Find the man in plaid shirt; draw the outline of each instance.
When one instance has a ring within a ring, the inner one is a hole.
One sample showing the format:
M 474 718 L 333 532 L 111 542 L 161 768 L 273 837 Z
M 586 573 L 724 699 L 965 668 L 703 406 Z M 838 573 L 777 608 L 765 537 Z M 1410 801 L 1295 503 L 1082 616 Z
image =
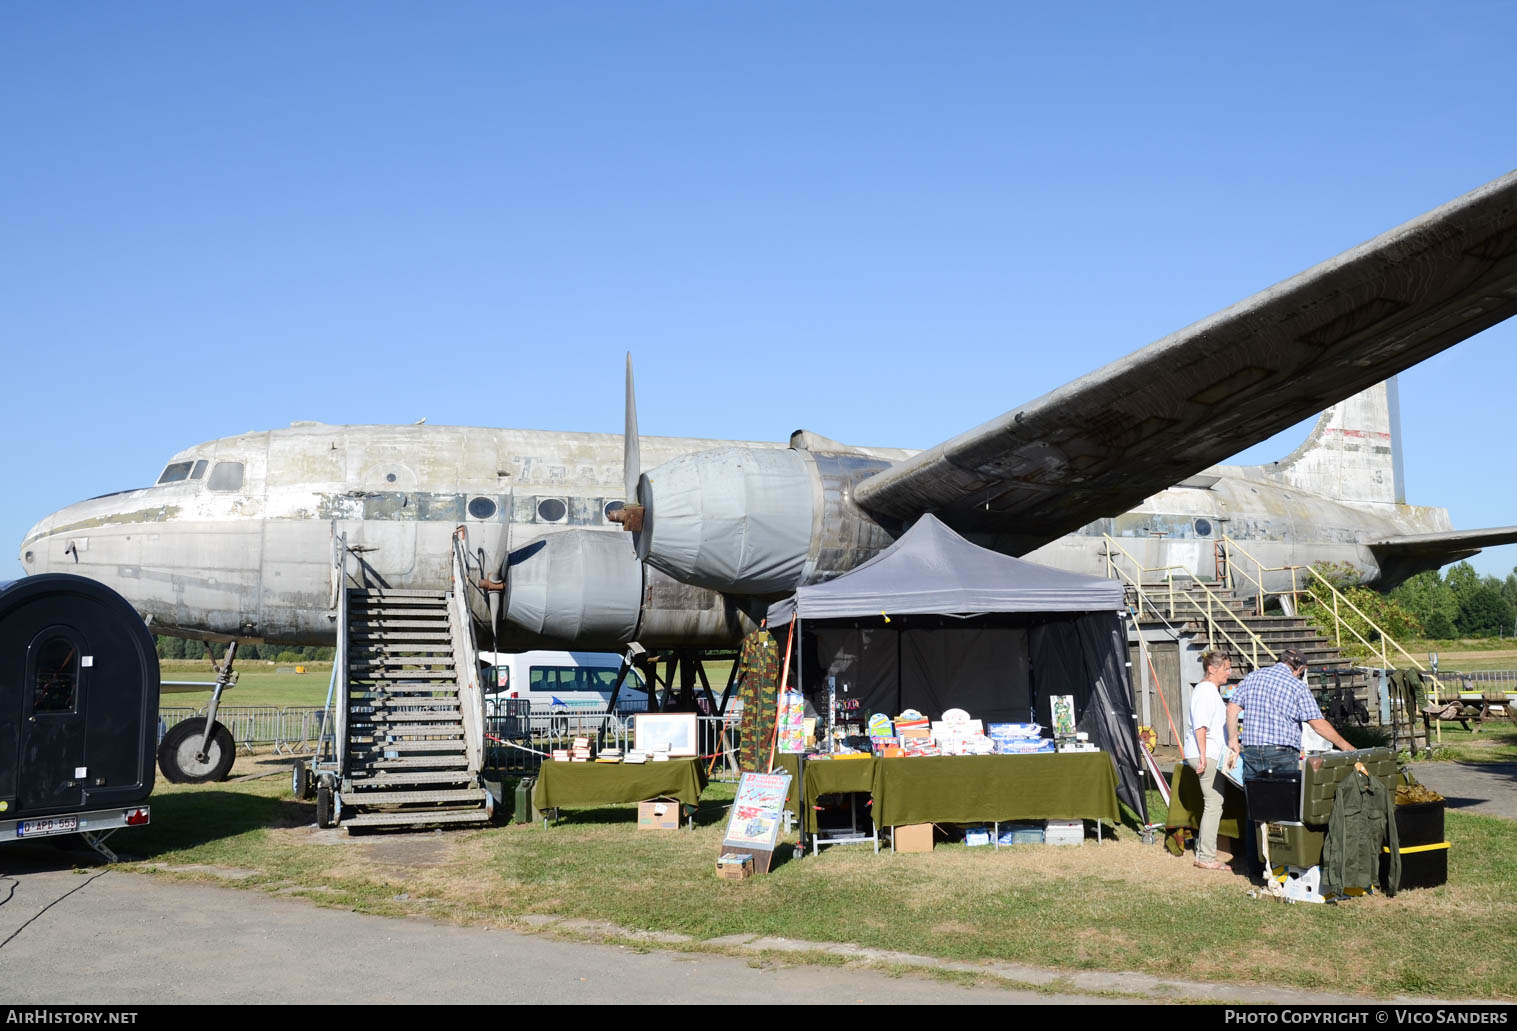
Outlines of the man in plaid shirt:
M 1323 718 L 1319 707 L 1301 678 L 1307 664 L 1303 655 L 1295 649 L 1285 649 L 1276 665 L 1250 673 L 1234 692 L 1227 706 L 1228 737 L 1233 755 L 1228 761 L 1229 766 L 1235 761 L 1241 744 L 1244 782 L 1268 772 L 1295 772 L 1301 752 L 1301 726 L 1308 725 L 1340 750 L 1350 751 L 1354 748 Z M 1238 732 L 1239 712 L 1247 712 L 1241 737 Z

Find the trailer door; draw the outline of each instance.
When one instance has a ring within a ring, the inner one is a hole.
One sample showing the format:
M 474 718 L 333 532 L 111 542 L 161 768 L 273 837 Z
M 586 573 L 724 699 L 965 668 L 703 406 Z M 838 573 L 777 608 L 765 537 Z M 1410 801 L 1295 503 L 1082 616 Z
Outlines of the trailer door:
M 28 649 L 22 693 L 22 716 L 17 798 L 22 814 L 81 805 L 89 775 L 85 753 L 86 727 L 86 700 L 84 687 L 93 657 L 84 654 L 82 637 L 71 627 L 53 626 L 36 635 Z

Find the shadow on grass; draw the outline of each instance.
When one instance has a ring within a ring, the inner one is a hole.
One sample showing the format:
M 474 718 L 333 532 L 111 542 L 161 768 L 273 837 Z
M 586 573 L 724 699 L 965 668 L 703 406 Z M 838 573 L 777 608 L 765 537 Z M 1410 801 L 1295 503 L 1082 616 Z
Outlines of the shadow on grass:
M 187 850 L 213 842 L 268 828 L 309 825 L 315 821 L 314 804 L 287 798 L 276 798 L 215 789 L 179 792 L 155 796 L 151 799 L 152 823 L 133 839 L 130 850 L 137 858 L 150 859 L 161 854 Z

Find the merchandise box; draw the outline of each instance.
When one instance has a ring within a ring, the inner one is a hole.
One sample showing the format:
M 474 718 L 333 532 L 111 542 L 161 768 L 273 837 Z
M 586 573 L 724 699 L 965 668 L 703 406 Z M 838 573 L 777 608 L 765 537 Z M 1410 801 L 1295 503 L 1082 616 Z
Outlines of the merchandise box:
M 1047 845 L 1079 845 L 1083 843 L 1084 837 L 1084 827 L 1083 820 L 1059 820 L 1051 819 L 1046 821 L 1044 840 Z
M 754 860 L 752 855 L 744 855 L 740 858 L 734 855 L 725 855 L 716 861 L 715 870 L 718 879 L 737 881 L 748 879 L 754 876 Z
M 929 823 L 910 825 L 902 825 L 894 827 L 892 832 L 895 851 L 916 853 L 923 852 L 931 852 L 933 848 L 933 825 Z
M 929 740 L 933 737 L 930 728 L 926 726 L 914 727 L 898 728 L 898 732 L 897 736 L 902 739 L 914 739 Z
M 1045 839 L 1044 827 L 1040 824 L 1024 823 L 1001 824 L 998 842 L 1002 846 L 1028 844 L 1043 844 Z
M 987 846 L 991 844 L 991 832 L 989 828 L 982 826 L 966 828 L 964 841 L 965 845 L 970 847 Z
M 639 830 L 679 830 L 680 809 L 678 801 L 654 801 L 639 802 L 637 826 Z

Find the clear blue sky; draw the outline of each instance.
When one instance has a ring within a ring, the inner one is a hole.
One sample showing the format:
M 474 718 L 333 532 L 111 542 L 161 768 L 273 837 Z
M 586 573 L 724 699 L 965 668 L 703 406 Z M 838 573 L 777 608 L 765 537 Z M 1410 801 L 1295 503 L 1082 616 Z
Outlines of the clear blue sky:
M 3 568 L 19 574 L 14 549 L 35 519 L 81 498 L 149 483 L 171 452 L 203 440 L 308 418 L 337 423 L 431 422 L 620 432 L 622 352 L 634 351 L 644 433 L 780 440 L 801 425 L 852 443 L 928 447 L 1512 169 L 1516 8 L 1504 3 L 1184 4 L 872 3 L 30 3 L 0 7 L 0 330 L 5 362 Z M 1517 524 L 1513 469 L 1517 325 L 1503 324 L 1410 371 L 1401 380 L 1409 501 L 1447 506 L 1459 528 Z M 1504 577 L 1517 564 L 1517 547 L 1487 551 L 1476 567 Z M 1251 450 L 1246 460 L 1281 458 L 1305 429 Z

